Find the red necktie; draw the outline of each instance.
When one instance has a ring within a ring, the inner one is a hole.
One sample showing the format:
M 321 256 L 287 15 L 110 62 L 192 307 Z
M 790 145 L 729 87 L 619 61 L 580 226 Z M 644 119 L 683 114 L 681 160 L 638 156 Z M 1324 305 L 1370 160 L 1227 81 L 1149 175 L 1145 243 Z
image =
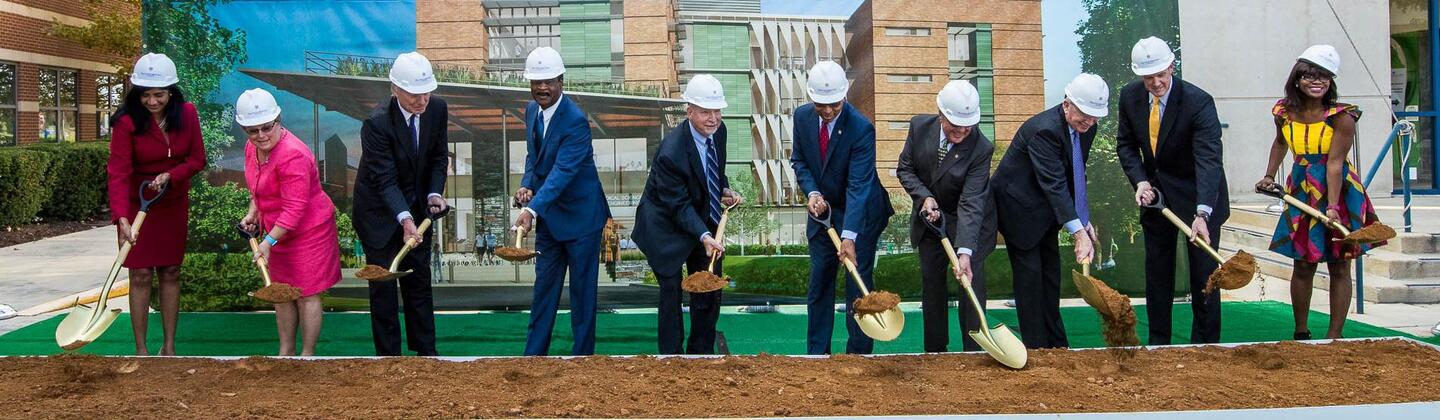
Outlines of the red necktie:
M 829 130 L 827 130 L 823 121 L 819 130 L 819 144 L 820 152 L 822 160 L 828 157 L 827 153 L 829 138 L 830 140 Z

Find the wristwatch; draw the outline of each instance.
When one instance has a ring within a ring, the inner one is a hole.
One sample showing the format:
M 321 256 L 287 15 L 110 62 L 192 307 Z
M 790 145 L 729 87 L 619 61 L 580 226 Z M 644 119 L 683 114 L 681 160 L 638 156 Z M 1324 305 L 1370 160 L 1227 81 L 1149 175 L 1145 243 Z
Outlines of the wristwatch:
M 1196 215 L 1198 217 L 1206 221 L 1207 222 L 1209 221 L 1210 213 L 1203 211 L 1198 211 Z

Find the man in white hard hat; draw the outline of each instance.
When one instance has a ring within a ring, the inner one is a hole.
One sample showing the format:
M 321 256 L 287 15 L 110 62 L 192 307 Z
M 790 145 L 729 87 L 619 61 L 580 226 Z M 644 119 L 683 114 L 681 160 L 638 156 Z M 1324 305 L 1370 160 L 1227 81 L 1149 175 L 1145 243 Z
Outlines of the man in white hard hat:
M 950 81 L 936 96 L 938 112 L 916 116 L 911 119 L 905 144 L 898 159 L 896 174 L 901 184 L 912 199 L 916 212 L 912 218 L 910 238 L 919 255 L 922 280 L 922 313 L 924 320 L 923 351 L 928 352 L 947 352 L 949 342 L 947 273 L 970 284 L 983 311 L 986 295 L 983 261 L 996 246 L 995 208 L 989 193 L 989 184 L 994 145 L 978 128 L 981 117 L 979 92 L 969 81 Z M 981 327 L 968 298 L 960 298 L 958 302 L 961 331 L 975 331 Z M 926 226 L 926 222 L 945 227 L 945 234 L 956 248 L 958 264 L 948 271 L 949 259 L 941 244 L 941 236 Z M 961 334 L 963 349 L 967 351 L 983 351 L 967 334 Z
M 740 200 L 740 196 L 730 189 L 725 170 L 727 135 L 722 119 L 722 110 L 727 107 L 723 87 L 714 76 L 703 74 L 693 77 L 687 84 L 682 98 L 686 101 L 686 120 L 667 134 L 657 149 L 636 215 L 632 237 L 649 262 L 660 286 L 658 338 L 659 354 L 715 354 L 716 327 L 720 305 L 721 291 L 690 294 L 690 335 L 686 344 L 681 305 L 682 262 L 687 275 L 706 270 L 713 254 L 724 254 L 723 244 L 715 236 L 723 208 Z M 714 273 L 722 276 L 722 259 L 714 263 Z
M 873 290 L 872 274 L 879 237 L 894 212 L 886 190 L 880 184 L 876 170 L 875 131 L 873 124 L 845 99 L 849 86 L 844 69 L 834 61 L 820 61 L 808 72 L 807 93 L 812 102 L 795 109 L 791 164 L 799 185 L 808 197 L 807 208 L 812 217 L 829 217 L 843 239 L 841 249 L 837 250 L 821 224 L 813 219 L 807 223 L 808 248 L 811 260 L 807 300 L 808 307 L 807 354 L 830 354 L 833 328 L 836 274 L 842 257 L 854 262 L 868 288 Z M 848 334 L 845 353 L 868 354 L 872 352 L 873 340 L 862 332 L 853 317 L 845 316 Z M 859 289 L 846 280 L 846 303 L 854 302 L 860 296 Z
M 431 94 L 438 86 L 430 61 L 418 53 L 411 52 L 398 55 L 390 70 L 391 98 L 375 108 L 361 126 L 362 151 L 354 191 L 352 218 L 368 264 L 387 266 L 408 239 L 421 241 L 405 257 L 399 268 L 414 272 L 397 280 L 369 282 L 372 330 L 376 354 L 382 356 L 401 356 L 399 309 L 397 301 L 404 300 L 406 346 L 418 355 L 437 355 L 431 283 L 431 231 L 419 233 L 416 220 L 447 209 L 447 204 L 442 195 L 446 183 L 448 160 L 448 118 L 446 101 Z
M 561 295 L 568 270 L 573 345 L 571 355 L 589 355 L 594 353 L 595 324 L 601 231 L 610 215 L 594 161 L 589 122 L 583 111 L 563 93 L 565 67 L 558 52 L 550 47 L 540 47 L 531 52 L 526 60 L 524 75 L 530 82 L 533 101 L 525 110 L 527 149 L 524 174 L 514 199 L 521 208 L 513 229 L 534 232 L 536 250 L 540 253 L 536 260 L 536 274 L 525 355 L 547 355 Z
M 1012 271 L 1013 285 L 1022 340 L 1028 348 L 1061 348 L 1069 346 L 1059 311 L 1060 275 L 1060 259 L 1057 233 L 1062 229 L 1072 237 L 1076 262 L 1087 263 L 1092 259 L 1096 232 L 1090 220 L 1086 182 L 1086 166 L 1099 118 L 1108 115 L 1109 86 L 1097 75 L 1081 73 L 1066 85 L 1064 102 L 1030 118 L 1019 129 L 992 177 L 991 186 L 998 216 L 999 231 L 1005 238 Z
M 1192 315 L 1191 343 L 1217 343 L 1220 338 L 1221 317 L 1219 292 L 1204 293 L 1207 279 L 1218 265 L 1207 253 L 1190 242 L 1198 239 L 1218 249 L 1220 228 L 1229 216 L 1227 185 L 1223 167 L 1221 130 L 1213 98 L 1200 88 L 1175 76 L 1175 55 L 1166 42 L 1153 36 L 1138 41 L 1132 49 L 1131 70 L 1141 78 L 1120 90 L 1117 153 L 1122 167 L 1136 192 L 1136 205 L 1149 205 L 1163 195 L 1162 203 L 1182 220 L 1191 222 L 1192 236 L 1186 238 Z M 1176 237 L 1179 230 L 1156 209 L 1142 207 L 1140 221 L 1144 232 L 1146 280 L 1146 307 L 1149 328 L 1148 345 L 1171 344 L 1173 292 L 1175 288 Z

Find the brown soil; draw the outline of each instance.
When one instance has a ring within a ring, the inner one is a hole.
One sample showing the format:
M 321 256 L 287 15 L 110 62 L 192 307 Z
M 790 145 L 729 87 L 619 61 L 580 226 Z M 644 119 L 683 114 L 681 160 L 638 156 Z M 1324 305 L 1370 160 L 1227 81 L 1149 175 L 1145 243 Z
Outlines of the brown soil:
M 355 275 L 357 278 L 369 280 L 382 278 L 392 273 L 387 268 L 371 264 L 364 267 L 356 272 Z
M 16 226 L 0 227 L 0 247 L 7 247 L 96 228 L 109 225 L 108 216 L 103 216 L 95 220 L 77 221 L 62 221 L 26 224 Z
M 729 277 L 723 278 L 707 271 L 700 271 L 687 276 L 682 282 L 682 289 L 687 292 L 696 293 L 702 293 L 711 292 L 722 289 L 729 285 Z
M 1294 407 L 1440 400 L 1440 351 L 1407 342 L 1388 340 L 1317 345 L 1289 342 L 1232 348 L 1208 346 L 1138 351 L 1134 358 L 1118 362 L 1102 351 L 1030 350 L 1027 368 L 1013 371 L 983 354 L 944 354 L 867 358 L 848 356 L 812 359 L 764 355 L 698 359 L 638 357 L 506 358 L 459 363 L 417 358 L 358 359 L 309 361 L 251 358 L 233 361 L 178 358 L 104 358 L 89 356 L 0 358 L 0 405 L 6 407 L 4 417 L 27 418 L 131 417 L 136 418 L 371 418 L 829 416 L 1153 411 Z
M 1258 270 L 1258 264 L 1254 256 L 1244 251 L 1240 250 L 1228 260 L 1222 264 L 1208 277 L 1205 293 L 1209 293 L 1219 288 L 1229 290 L 1242 288 L 1249 284 Z
M 1121 294 L 1103 283 L 1098 283 L 1099 289 L 1102 296 L 1112 310 L 1113 316 L 1101 315 L 1102 329 L 1102 337 L 1115 356 L 1121 358 L 1128 358 L 1134 356 L 1134 349 L 1119 347 L 1131 347 L 1139 344 L 1138 335 L 1136 331 L 1137 317 L 1128 296 Z
M 507 261 L 516 262 L 523 262 L 535 257 L 537 254 L 535 251 L 521 248 L 509 247 L 501 247 L 495 250 L 495 255 Z
M 1394 229 L 1382 223 L 1376 222 L 1353 232 L 1344 239 L 1345 242 L 1355 244 L 1367 244 L 1380 242 L 1395 238 L 1398 235 Z
M 251 293 L 255 298 L 272 303 L 283 303 L 295 301 L 301 297 L 301 290 L 291 285 L 282 283 L 273 283 Z
M 902 300 L 897 294 L 886 291 L 877 290 L 854 300 L 853 306 L 856 313 L 864 315 L 869 314 L 878 314 L 897 307 Z

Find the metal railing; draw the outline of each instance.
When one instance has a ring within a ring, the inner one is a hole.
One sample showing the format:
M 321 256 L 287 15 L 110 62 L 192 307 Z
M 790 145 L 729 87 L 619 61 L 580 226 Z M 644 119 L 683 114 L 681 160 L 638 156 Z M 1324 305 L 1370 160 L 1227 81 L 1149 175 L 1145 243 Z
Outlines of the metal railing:
M 393 58 L 315 51 L 305 51 L 304 56 L 304 69 L 307 73 L 388 78 L 388 72 L 393 62 Z M 439 63 L 433 65 L 437 80 L 441 82 L 493 86 L 528 88 L 529 83 L 518 70 L 488 70 L 480 66 Z M 584 79 L 577 78 L 566 80 L 565 90 L 580 92 L 664 98 L 669 85 L 662 81 L 635 81 Z
M 1412 198 L 1412 192 L 1409 173 L 1411 152 L 1416 139 L 1414 123 L 1407 120 L 1399 120 L 1394 125 L 1379 153 L 1368 170 L 1362 186 L 1366 191 L 1382 166 L 1385 162 L 1393 145 L 1398 142 L 1402 143 L 1400 166 L 1401 177 L 1402 181 L 1404 232 L 1408 233 L 1412 232 L 1411 206 Z M 1356 312 L 1364 315 L 1364 254 L 1356 256 L 1355 267 L 1355 278 Z

